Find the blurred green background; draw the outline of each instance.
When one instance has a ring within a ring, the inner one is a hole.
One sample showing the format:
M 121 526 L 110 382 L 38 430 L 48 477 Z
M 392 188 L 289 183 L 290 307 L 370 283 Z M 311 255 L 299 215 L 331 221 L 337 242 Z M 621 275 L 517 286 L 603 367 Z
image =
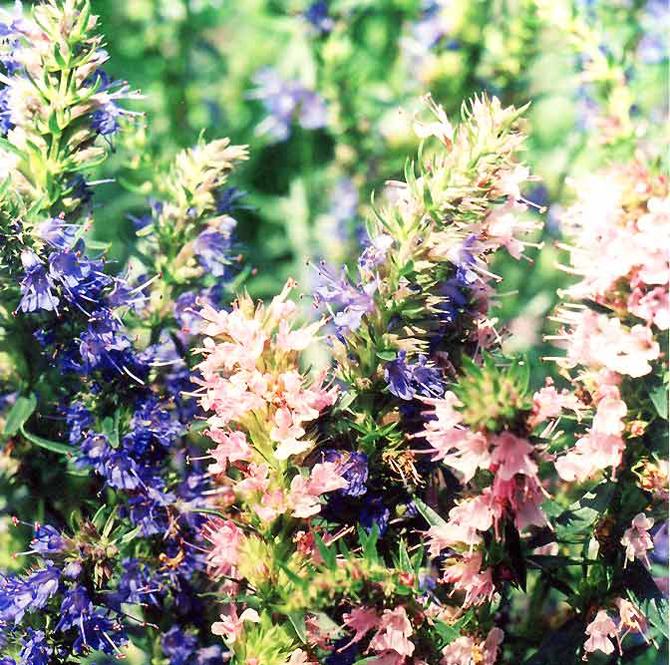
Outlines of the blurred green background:
M 540 0 L 338 0 L 315 2 L 300 0 L 93 0 L 110 55 L 109 74 L 126 80 L 146 96 L 134 108 L 146 114 L 117 140 L 117 152 L 107 171 L 116 182 L 98 188 L 97 234 L 113 242 L 115 255 L 123 262 L 133 247 L 133 227 L 126 214 L 142 215 L 152 174 L 148 164 L 168 163 L 178 149 L 192 145 L 202 132 L 209 139 L 224 136 L 251 146 L 251 159 L 231 179 L 244 194 L 235 213 L 242 252 L 255 271 L 247 286 L 255 296 L 270 296 L 290 274 L 308 291 L 316 273 L 305 264 L 305 258 L 323 258 L 334 265 L 355 259 L 372 192 L 389 179 L 401 177 L 404 163 L 418 148 L 411 124 L 421 96 L 429 91 L 454 117 L 467 97 L 483 91 L 499 96 L 505 104 L 531 104 L 527 114 L 530 137 L 525 157 L 539 181 L 525 195 L 548 210 L 544 250 L 534 265 L 504 261 L 500 268 L 507 279 L 497 314 L 505 321 L 515 321 L 512 349 L 524 351 L 540 338 L 539 324 L 553 304 L 555 289 L 564 279 L 556 269 L 557 212 L 570 196 L 565 177 L 631 154 L 641 124 L 660 130 L 667 96 L 667 7 L 664 2 Z

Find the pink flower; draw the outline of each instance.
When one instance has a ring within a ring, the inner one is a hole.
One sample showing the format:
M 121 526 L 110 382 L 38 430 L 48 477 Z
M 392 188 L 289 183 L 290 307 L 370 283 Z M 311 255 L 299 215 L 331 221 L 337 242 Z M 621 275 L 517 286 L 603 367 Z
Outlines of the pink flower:
M 207 556 L 207 564 L 209 572 L 215 577 L 232 575 L 237 564 L 239 555 L 239 548 L 243 539 L 243 532 L 232 521 L 214 518 L 208 521 L 203 528 L 203 535 L 212 544 Z
M 319 321 L 296 330 L 291 330 L 291 325 L 286 319 L 282 319 L 279 323 L 279 330 L 277 334 L 276 341 L 278 348 L 285 351 L 302 351 L 312 344 L 316 334 L 323 325 L 323 322 Z
M 517 473 L 529 476 L 535 476 L 538 469 L 537 464 L 531 459 L 531 455 L 534 450 L 533 446 L 526 440 L 518 437 L 507 430 L 493 438 L 494 448 L 491 457 L 492 466 L 496 467 L 496 476 L 503 480 L 511 480 Z
M 495 589 L 492 576 L 492 569 L 481 570 L 482 562 L 482 553 L 477 551 L 470 554 L 464 554 L 461 558 L 449 560 L 445 567 L 443 581 L 454 585 L 454 591 L 465 592 L 464 606 L 468 607 L 481 604 L 492 599 Z
M 269 480 L 268 475 L 269 471 L 267 465 L 263 464 L 258 465 L 252 462 L 248 467 L 244 478 L 236 483 L 235 488 L 235 492 L 243 496 L 247 496 L 256 492 L 265 492 L 269 486 Z
M 223 637 L 225 642 L 229 645 L 233 644 L 243 632 L 243 625 L 245 621 L 256 623 L 260 623 L 260 617 L 254 608 L 246 608 L 238 618 L 236 605 L 231 604 L 228 609 L 228 614 L 220 614 L 221 620 L 212 624 L 211 630 L 213 634 Z
M 491 463 L 490 446 L 488 441 L 484 434 L 466 429 L 452 429 L 451 433 L 445 432 L 440 441 L 440 445 L 445 446 L 433 456 L 433 460 L 442 458 L 444 464 L 459 471 L 463 475 L 462 482 L 467 483 L 474 477 L 478 469 L 488 469 Z M 447 453 L 446 450 L 455 450 L 451 453 Z
M 280 488 L 272 491 L 266 491 L 261 497 L 259 502 L 252 503 L 250 506 L 263 522 L 270 522 L 286 510 L 286 503 L 283 491 Z
M 494 626 L 489 632 L 482 646 L 483 658 L 482 665 L 494 665 L 497 659 L 499 652 L 499 648 L 504 639 L 504 631 Z
M 625 426 L 623 419 L 627 413 L 627 406 L 619 397 L 619 389 L 615 386 L 603 384 L 600 391 L 603 395 L 597 405 L 591 429 L 586 435 L 580 438 L 572 449 L 555 461 L 556 471 L 562 479 L 570 482 L 576 480 L 582 482 L 599 471 L 611 467 L 616 470 L 621 463 L 625 443 L 621 436 Z
M 433 412 L 436 417 L 426 422 L 425 429 L 418 435 L 424 438 L 435 451 L 432 460 L 443 460 L 446 465 L 457 470 L 463 474 L 463 482 L 467 483 L 473 478 L 477 470 L 488 468 L 490 462 L 489 447 L 486 437 L 480 433 L 475 433 L 461 425 L 461 414 L 455 408 L 461 405 L 453 392 L 446 392 L 444 399 L 426 399 L 425 402 L 433 406 Z
M 636 325 L 627 330 L 618 318 L 611 318 L 604 314 L 599 314 L 589 309 L 579 311 L 563 312 L 564 320 L 571 322 L 571 329 L 565 336 L 568 342 L 568 353 L 562 364 L 569 368 L 579 364 L 596 369 L 602 367 L 618 373 L 637 378 L 645 375 L 652 371 L 651 362 L 660 356 L 660 347 L 653 337 L 652 331 L 646 326 Z
M 463 500 L 449 511 L 449 520 L 443 525 L 431 527 L 428 532 L 429 542 L 429 551 L 432 557 L 438 556 L 444 549 L 466 545 L 471 548 L 481 543 L 482 539 L 480 532 L 484 532 L 492 526 L 494 517 L 491 507 L 491 501 L 490 492 L 481 495 Z
M 596 651 L 600 651 L 606 654 L 610 654 L 614 652 L 615 647 L 611 638 L 616 638 L 618 634 L 616 626 L 605 610 L 600 610 L 592 622 L 586 628 L 585 632 L 589 636 L 584 645 L 584 651 L 587 653 L 592 653 Z
M 485 640 L 479 643 L 469 636 L 461 636 L 446 646 L 442 651 L 442 658 L 439 665 L 494 665 L 497 659 L 500 645 L 504 638 L 504 634 L 502 630 L 494 626 L 489 632 Z
M 652 538 L 648 532 L 655 522 L 647 517 L 642 513 L 640 513 L 633 518 L 631 523 L 631 527 L 626 530 L 621 540 L 621 544 L 625 547 L 626 560 L 624 567 L 630 561 L 638 560 L 642 561 L 647 568 L 651 568 L 647 553 L 650 550 L 654 547 Z
M 653 324 L 660 330 L 668 330 L 670 327 L 670 300 L 667 289 L 663 287 L 657 287 L 646 293 L 640 288 L 636 288 L 630 295 L 627 303 L 627 307 L 630 312 L 646 321 L 649 325 Z
M 332 461 L 315 464 L 311 471 L 309 485 L 309 490 L 314 496 L 348 487 L 348 482 L 338 473 L 338 465 Z
M 619 611 L 619 629 L 620 633 L 619 641 L 632 632 L 638 633 L 642 635 L 646 642 L 650 642 L 647 637 L 648 625 L 646 618 L 642 613 L 634 604 L 627 600 L 622 598 L 616 598 L 614 602 Z
M 218 429 L 209 429 L 206 433 L 210 438 L 218 443 L 217 447 L 208 453 L 214 458 L 215 463 L 208 466 L 208 472 L 212 474 L 222 473 L 226 471 L 228 463 L 233 463 L 237 461 L 247 461 L 251 459 L 251 449 L 247 442 L 245 434 L 240 431 L 226 431 Z
M 297 649 L 293 651 L 288 661 L 286 661 L 286 665 L 319 665 L 314 661 L 310 661 L 306 653 L 301 649 Z
M 343 616 L 344 625 L 349 629 L 355 632 L 354 636 L 348 644 L 341 648 L 342 651 L 352 644 L 356 643 L 363 639 L 369 631 L 377 628 L 380 620 L 375 610 L 363 607 L 355 608 L 349 613 L 345 613 Z
M 379 652 L 391 651 L 401 656 L 411 656 L 416 646 L 408 639 L 412 634 L 412 627 L 405 610 L 401 605 L 393 610 L 385 610 L 380 620 L 377 632 L 371 640 L 369 648 L 374 651 Z
M 574 411 L 579 416 L 583 408 L 577 397 L 566 389 L 564 389 L 559 393 L 554 386 L 550 384 L 537 391 L 533 396 L 533 412 L 531 418 L 531 425 L 533 426 L 546 421 L 560 416 L 565 409 Z
M 618 389 L 614 389 L 613 393 L 603 397 L 598 403 L 591 430 L 595 432 L 607 435 L 621 435 L 625 428 L 624 419 L 628 410 L 626 404 L 619 397 L 619 393 Z
M 546 526 L 548 521 L 540 506 L 546 498 L 536 476 L 517 476 L 511 480 L 507 481 L 496 475 L 492 489 L 492 506 L 500 506 L 499 510 L 495 511 L 494 520 L 496 535 L 498 535 L 498 524 L 507 507 L 514 517 L 516 528 L 521 530 L 530 526 Z
M 308 478 L 298 474 L 291 481 L 288 500 L 293 510 L 293 516 L 304 519 L 308 518 L 319 513 L 321 508 L 318 495 L 313 494 L 310 490 L 310 482 Z
M 439 665 L 475 665 L 474 656 L 474 651 L 476 644 L 473 638 L 469 636 L 461 636 L 456 639 L 446 646 L 442 651 L 442 658 Z
M 306 518 L 320 512 L 319 496 L 324 493 L 330 492 L 347 486 L 347 481 L 339 475 L 337 464 L 332 462 L 317 463 L 313 468 L 309 479 L 299 474 L 292 479 L 289 495 L 289 502 L 293 508 L 293 516 L 301 518 Z

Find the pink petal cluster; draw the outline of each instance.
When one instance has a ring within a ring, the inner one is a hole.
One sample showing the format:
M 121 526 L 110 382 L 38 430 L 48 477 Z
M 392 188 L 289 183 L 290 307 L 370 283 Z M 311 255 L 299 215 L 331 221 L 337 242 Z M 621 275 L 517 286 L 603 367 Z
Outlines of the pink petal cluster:
M 648 627 L 645 617 L 635 605 L 629 601 L 619 597 L 614 600 L 618 615 L 613 617 L 604 609 L 600 609 L 594 618 L 587 626 L 585 632 L 588 637 L 584 644 L 584 660 L 588 660 L 589 654 L 599 651 L 609 655 L 615 651 L 615 642 L 620 654 L 624 653 L 620 644 L 629 633 L 636 633 L 641 635 L 645 641 L 648 641 L 647 633 Z
M 455 591 L 464 593 L 464 607 L 476 606 L 492 600 L 495 590 L 493 579 L 493 570 L 489 568 L 482 569 L 482 555 L 480 551 L 465 554 L 459 558 L 447 560 L 444 570 L 443 581 L 452 585 Z
M 393 609 L 386 609 L 380 616 L 375 609 L 363 607 L 355 608 L 343 616 L 345 627 L 354 631 L 354 635 L 348 644 L 340 649 L 345 648 L 364 639 L 371 631 L 375 631 L 367 650 L 375 655 L 370 662 L 387 665 L 404 665 L 405 659 L 413 654 L 415 646 L 409 638 L 413 635 L 412 625 L 404 607 L 399 606 Z
M 207 554 L 207 564 L 209 573 L 214 577 L 229 576 L 234 575 L 235 568 L 238 562 L 239 548 L 244 536 L 243 531 L 230 520 L 224 520 L 217 517 L 208 521 L 203 529 L 203 534 L 210 544 L 210 548 Z
M 323 494 L 347 487 L 347 481 L 339 475 L 337 463 L 331 462 L 317 463 L 312 469 L 309 478 L 297 474 L 291 482 L 288 500 L 293 516 L 301 518 L 307 518 L 320 512 L 319 496 Z
M 465 595 L 464 606 L 480 604 L 491 598 L 495 590 L 491 569 L 482 570 L 482 557 L 479 549 L 483 544 L 483 534 L 493 527 L 495 537 L 500 538 L 500 524 L 504 517 L 512 518 L 518 530 L 533 526 L 545 526 L 549 523 L 541 508 L 545 496 L 538 474 L 537 453 L 534 446 L 526 439 L 506 430 L 499 433 L 475 432 L 465 426 L 458 410 L 460 404 L 453 393 L 447 392 L 443 399 L 426 401 L 433 409 L 434 418 L 427 420 L 424 430 L 418 434 L 435 450 L 433 459 L 438 459 L 459 473 L 464 483 L 469 483 L 480 468 L 494 473 L 492 484 L 476 495 L 464 498 L 452 508 L 444 524 L 433 526 L 428 533 L 428 552 L 434 557 L 449 548 L 455 554 L 447 563 L 442 581 L 451 585 Z
M 589 176 L 584 183 L 578 183 L 579 198 L 561 219 L 571 243 L 565 247 L 570 254 L 570 266 L 565 269 L 581 278 L 566 293 L 571 299 L 597 302 L 601 307 L 598 312 L 579 303 L 564 305 L 558 316 L 564 327 L 555 338 L 565 343 L 566 355 L 556 360 L 567 370 L 577 368 L 579 382 L 589 390 L 595 409 L 592 425 L 568 452 L 557 459 L 556 469 L 563 480 L 581 482 L 610 467 L 615 471 L 621 463 L 625 446 L 625 419 L 628 409 L 617 387 L 623 377 L 639 378 L 649 375 L 662 355 L 657 333 L 670 327 L 668 288 L 670 280 L 670 251 L 660 239 L 670 230 L 670 202 L 667 179 L 650 175 L 639 163 L 628 167 L 618 167 L 601 174 Z M 546 402 L 538 414 L 556 413 L 556 406 Z M 643 428 L 631 426 L 629 433 L 638 437 Z
M 245 622 L 260 623 L 260 617 L 255 609 L 249 608 L 245 609 L 238 617 L 236 604 L 230 604 L 227 608 L 227 612 L 220 615 L 220 621 L 213 623 L 211 629 L 213 634 L 219 636 L 223 637 L 225 642 L 229 645 L 233 644 L 243 632 Z
M 571 482 L 575 480 L 581 482 L 592 477 L 595 473 L 608 468 L 617 469 L 621 463 L 625 445 L 623 434 L 625 426 L 624 419 L 628 410 L 626 404 L 621 400 L 618 387 L 614 386 L 606 386 L 606 390 L 597 403 L 591 427 L 568 452 L 556 460 L 556 470 L 562 479 Z
M 202 377 L 194 380 L 200 385 L 199 395 L 202 407 L 213 414 L 208 417 L 210 438 L 225 445 L 219 456 L 234 461 L 227 452 L 231 435 L 228 429 L 233 425 L 249 430 L 260 422 L 273 445 L 273 455 L 280 461 L 306 452 L 314 445 L 306 436 L 305 425 L 317 418 L 321 410 L 333 403 L 334 392 L 324 389 L 319 382 L 310 383 L 300 372 L 298 355 L 313 339 L 321 326 L 320 322 L 302 327 L 293 326 L 297 315 L 297 306 L 287 298 L 294 285 L 291 281 L 266 309 L 263 305 L 256 306 L 249 297 L 241 297 L 230 311 L 218 311 L 207 305 L 202 310 L 204 342 L 200 351 L 204 358 L 197 367 Z M 247 451 L 236 440 L 238 460 Z
M 579 417 L 584 409 L 584 406 L 574 394 L 565 388 L 560 391 L 557 390 L 551 379 L 547 379 L 547 384 L 533 395 L 533 409 L 529 423 L 532 428 L 539 424 L 558 417 L 562 415 L 564 411 L 572 411 Z
M 499 648 L 504 638 L 504 632 L 495 626 L 489 632 L 485 640 L 480 641 L 470 636 L 465 635 L 458 638 L 442 649 L 442 658 L 439 665 L 495 665 L 500 650 Z
M 642 561 L 648 569 L 650 565 L 647 552 L 655 547 L 649 531 L 655 522 L 646 516 L 642 512 L 634 517 L 629 528 L 624 533 L 621 543 L 625 548 L 626 563 L 638 560 Z
M 573 242 L 567 248 L 570 253 L 571 271 L 580 276 L 581 280 L 571 287 L 569 294 L 576 299 L 588 298 L 612 307 L 627 306 L 620 296 L 622 282 L 626 283 L 630 294 L 636 293 L 634 301 L 644 300 L 650 293 L 656 293 L 640 312 L 647 324 L 666 329 L 669 315 L 668 311 L 667 288 L 670 272 L 668 248 L 658 239 L 667 238 L 670 231 L 670 202 L 666 180 L 652 176 L 639 166 L 627 168 L 615 168 L 603 174 L 591 175 L 582 182 L 575 183 L 579 196 L 577 202 L 565 212 L 562 222 Z M 667 295 L 663 298 L 658 288 Z
M 619 319 L 585 308 L 563 310 L 560 320 L 569 326 L 559 338 L 564 339 L 567 345 L 567 353 L 565 358 L 559 360 L 560 364 L 569 369 L 580 365 L 595 369 L 603 368 L 620 374 L 637 378 L 652 372 L 652 362 L 660 357 L 660 346 L 654 338 L 653 330 L 646 325 L 638 324 L 628 327 Z

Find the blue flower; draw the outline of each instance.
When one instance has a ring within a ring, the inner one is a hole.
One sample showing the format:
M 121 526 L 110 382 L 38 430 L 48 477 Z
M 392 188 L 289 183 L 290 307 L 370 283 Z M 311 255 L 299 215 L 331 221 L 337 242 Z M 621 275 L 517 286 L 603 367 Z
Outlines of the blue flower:
M 417 394 L 427 397 L 437 397 L 443 395 L 444 387 L 440 370 L 427 364 L 426 356 L 421 355 L 413 365 L 406 362 L 406 355 L 405 351 L 399 351 L 395 360 L 385 363 L 384 376 L 389 392 L 403 400 L 412 400 Z
M 365 453 L 355 452 L 341 451 L 330 449 L 323 452 L 325 461 L 337 463 L 340 475 L 348 482 L 347 487 L 336 490 L 337 493 L 342 495 L 356 497 L 364 495 L 367 491 L 366 485 L 369 473 L 368 466 L 368 457 Z
M 230 231 L 227 229 L 221 229 L 217 230 L 205 230 L 198 235 L 194 242 L 194 252 L 201 266 L 209 273 L 217 277 L 221 277 L 225 275 L 228 270 L 231 263 L 230 254 L 232 243 Z
M 317 0 L 311 4 L 303 14 L 305 19 L 319 32 L 323 34 L 330 32 L 334 26 L 334 22 L 329 13 L 328 3 L 324 0 Z
M 169 526 L 167 508 L 175 499 L 174 495 L 153 487 L 145 485 L 142 490 L 128 499 L 128 516 L 133 525 L 138 526 L 143 537 L 166 532 Z
M 164 654 L 169 660 L 169 665 L 188 665 L 192 660 L 192 656 L 198 645 L 198 640 L 194 635 L 184 632 L 179 626 L 174 625 L 161 637 L 161 646 Z
M 390 393 L 404 400 L 410 400 L 414 398 L 416 394 L 416 390 L 413 384 L 413 368 L 405 362 L 406 354 L 404 351 L 400 351 L 395 360 L 386 363 L 384 371 L 384 377 Z
M 80 225 L 66 223 L 61 219 L 57 217 L 42 222 L 37 228 L 38 234 L 41 238 L 57 249 L 64 250 L 72 248 L 76 242 L 78 231 L 82 230 Z
M 120 623 L 108 617 L 102 610 L 96 609 L 94 613 L 81 622 L 79 629 L 79 633 L 73 642 L 72 646 L 74 653 L 85 653 L 91 650 L 117 656 L 121 653 L 119 647 L 127 643 L 127 637 Z
M 121 110 L 114 102 L 110 102 L 93 112 L 91 119 L 91 128 L 98 134 L 106 136 L 116 133 L 120 127 L 118 119 L 122 114 Z
M 239 201 L 246 196 L 246 192 L 234 187 L 227 187 L 219 190 L 216 195 L 216 208 L 219 213 L 223 215 L 227 215 L 239 208 L 244 207 L 239 204 Z
M 9 105 L 9 95 L 10 87 L 3 87 L 0 91 L 0 135 L 5 136 L 15 126 L 11 120 L 11 109 Z
M 248 97 L 261 100 L 268 115 L 258 128 L 258 133 L 271 135 L 275 140 L 282 141 L 289 137 L 292 123 L 295 118 L 304 129 L 317 129 L 325 126 L 327 119 L 327 109 L 324 101 L 319 95 L 303 86 L 300 82 L 282 79 L 274 69 L 267 67 L 258 71 L 252 81 L 258 86 Z
M 162 585 L 156 574 L 145 563 L 140 563 L 137 559 L 129 558 L 122 561 L 123 572 L 119 579 L 116 591 L 112 598 L 114 607 L 119 606 L 123 603 L 138 604 L 156 607 L 160 606 L 160 600 L 157 594 L 163 590 Z
M 31 543 L 32 549 L 39 554 L 46 555 L 54 554 L 62 552 L 65 548 L 65 542 L 60 532 L 50 525 L 37 525 L 35 528 L 35 533 Z
M 123 366 L 136 364 L 132 354 L 130 341 L 118 319 L 113 316 L 109 311 L 101 310 L 96 312 L 91 316 L 86 330 L 81 333 L 79 343 L 79 351 L 83 364 L 81 369 L 88 373 L 97 370 L 112 370 L 123 374 Z
M 91 413 L 81 402 L 75 401 L 65 408 L 65 420 L 68 432 L 69 440 L 71 444 L 76 445 L 82 440 L 85 431 L 91 427 L 93 420 Z
M 25 271 L 25 275 L 20 284 L 21 296 L 19 307 L 24 312 L 33 312 L 38 310 L 55 311 L 59 303 L 59 299 L 53 291 L 54 283 L 47 271 L 46 267 L 39 259 L 35 253 L 30 250 L 24 250 L 21 254 L 21 261 Z
M 200 648 L 197 652 L 195 661 L 196 665 L 220 665 L 223 659 L 223 648 L 219 645 L 212 645 L 212 646 Z
M 141 455 L 155 445 L 165 448 L 170 448 L 182 433 L 185 427 L 174 418 L 174 411 L 167 408 L 165 403 L 160 401 L 155 395 L 150 394 L 138 401 L 136 409 L 131 420 L 129 433 L 125 435 L 123 441 L 124 447 L 137 455 Z
M 49 567 L 39 570 L 28 577 L 25 582 L 26 586 L 31 590 L 33 596 L 30 605 L 29 611 L 44 608 L 50 598 L 58 591 L 60 578 L 60 570 L 50 565 Z
M 44 608 L 51 597 L 58 591 L 59 586 L 60 572 L 54 567 L 50 566 L 34 573 L 25 578 L 14 576 L 6 576 L 0 575 L 0 622 L 10 622 L 19 623 L 26 612 L 30 613 Z
M 413 367 L 413 381 L 416 387 L 417 393 L 425 397 L 442 397 L 445 389 L 441 372 L 438 368 L 428 365 L 426 356 L 420 355 Z
M 393 244 L 393 238 L 387 234 L 381 234 L 374 238 L 370 239 L 367 246 L 364 250 L 359 259 L 358 264 L 361 270 L 371 271 L 385 261 L 387 252 Z
M 19 658 L 19 665 L 49 665 L 50 657 L 53 652 L 52 648 L 47 644 L 45 632 L 38 630 L 34 630 L 28 627 L 26 636 L 22 641 L 22 647 Z
M 118 654 L 118 647 L 128 641 L 121 626 L 117 621 L 110 619 L 102 609 L 94 607 L 86 590 L 82 586 L 77 586 L 65 593 L 60 608 L 60 618 L 55 628 L 56 631 L 65 632 L 71 629 L 77 630 L 77 635 L 73 642 L 72 648 L 75 653 L 81 653 L 91 650 L 97 650 L 109 654 Z
M 368 531 L 372 530 L 373 526 L 377 526 L 380 536 L 386 532 L 390 518 L 390 511 L 382 502 L 381 497 L 375 497 L 366 500 L 361 509 L 359 517 L 360 524 Z
M 355 331 L 360 327 L 363 317 L 374 309 L 374 300 L 373 296 L 377 289 L 377 284 L 375 280 L 356 286 L 351 283 L 344 269 L 337 275 L 333 274 L 322 262 L 318 267 L 319 283 L 314 290 L 314 298 L 317 306 L 325 303 L 333 309 L 338 310 L 332 319 L 339 337 L 343 339 L 350 333 Z
M 133 458 L 123 451 L 117 451 L 107 455 L 103 463 L 102 474 L 110 487 L 126 490 L 135 490 L 143 484 L 139 474 L 139 469 L 137 464 Z

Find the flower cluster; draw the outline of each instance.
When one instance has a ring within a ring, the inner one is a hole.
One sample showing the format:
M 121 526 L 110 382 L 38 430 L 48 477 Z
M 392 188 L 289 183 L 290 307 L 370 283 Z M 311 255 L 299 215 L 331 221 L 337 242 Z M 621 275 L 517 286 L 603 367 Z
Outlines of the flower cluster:
M 394 130 L 374 125 L 375 88 L 353 111 L 345 88 L 368 79 L 369 72 L 343 84 L 349 37 L 377 41 L 385 35 L 375 9 L 338 2 L 307 2 L 285 24 L 321 56 L 316 72 L 305 68 L 301 81 L 280 78 L 288 63 L 258 71 L 250 97 L 262 102 L 260 161 L 296 145 L 333 152 L 337 167 L 294 180 L 288 163 L 287 188 L 294 246 L 324 259 L 306 261 L 303 299 L 293 278 L 275 296 L 263 271 L 245 267 L 243 243 L 256 229 L 237 229 L 236 218 L 255 221 L 257 210 L 237 208 L 244 194 L 228 182 L 249 151 L 223 138 L 186 143 L 158 168 L 146 129 L 127 105 L 140 96 L 105 73 L 106 53 L 88 0 L 47 0 L 24 12 L 19 3 L 0 18 L 0 564 L 0 665 L 59 665 L 127 658 L 171 665 L 493 665 L 501 663 L 649 662 L 666 640 L 668 499 L 667 424 L 669 260 L 658 239 L 669 228 L 668 181 L 641 143 L 631 164 L 591 173 L 578 188 L 577 201 L 560 215 L 562 242 L 546 251 L 531 171 L 520 159 L 526 137 L 524 111 L 481 93 L 463 105 L 458 123 L 430 95 L 408 123 L 417 157 L 364 209 L 362 172 Z M 513 57 L 496 66 L 491 35 L 474 19 L 480 10 L 438 0 L 396 10 L 405 52 L 424 81 L 468 51 L 501 89 L 538 27 L 541 0 L 523 0 L 527 29 L 513 21 L 506 33 Z M 507 355 L 503 276 L 544 262 L 542 251 L 564 252 L 573 283 L 559 294 L 557 339 L 564 353 L 549 365 Z M 341 238 L 360 212 L 367 220 L 359 251 L 313 251 L 310 234 L 312 187 L 330 199 L 315 225 Z M 130 200 L 123 248 L 95 235 Z M 131 157 L 119 179 L 94 180 L 104 159 L 115 150 Z M 629 99 L 622 100 L 618 140 L 633 137 Z M 94 188 L 102 182 L 130 190 L 113 205 Z M 248 182 L 252 204 L 273 206 L 255 187 L 256 174 Z M 607 56 L 595 49 L 587 59 L 614 73 Z M 194 121 L 185 91 L 175 115 Z M 196 2 L 186 14 L 209 16 Z M 369 174 L 373 181 L 388 165 L 379 163 Z M 3 558 L 9 541 L 15 558 Z
M 565 355 L 556 359 L 565 372 L 572 372 L 574 394 L 582 404 L 586 427 L 577 429 L 576 442 L 556 455 L 556 471 L 563 481 L 582 484 L 602 475 L 610 476 L 615 495 L 625 493 L 605 513 L 620 571 L 637 571 L 640 564 L 650 569 L 649 552 L 654 546 L 650 531 L 656 518 L 667 516 L 667 451 L 659 444 L 667 417 L 666 389 L 667 373 L 667 340 L 669 305 L 670 256 L 657 239 L 667 232 L 669 216 L 667 178 L 655 174 L 650 167 L 638 162 L 625 166 L 616 167 L 575 184 L 579 198 L 562 217 L 569 243 L 565 247 L 570 257 L 568 271 L 579 279 L 562 294 L 566 300 L 555 317 L 562 326 L 559 334 L 552 337 L 564 345 Z M 645 634 L 643 614 L 620 597 L 616 602 L 622 611 L 618 627 L 603 608 L 588 626 L 585 652 L 613 653 L 612 638 L 635 632 Z M 607 541 L 600 540 L 601 557 L 607 555 Z M 614 596 L 617 584 L 608 591 Z M 557 416 L 566 403 L 556 409 Z

